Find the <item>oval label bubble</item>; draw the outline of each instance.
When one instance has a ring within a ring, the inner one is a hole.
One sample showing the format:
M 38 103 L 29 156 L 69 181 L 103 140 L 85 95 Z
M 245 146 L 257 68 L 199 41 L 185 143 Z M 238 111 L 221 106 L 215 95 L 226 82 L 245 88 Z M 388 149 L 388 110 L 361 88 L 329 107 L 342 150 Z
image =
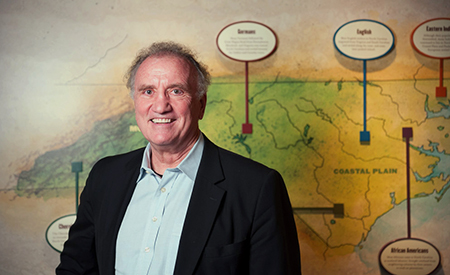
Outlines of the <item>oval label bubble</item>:
M 406 239 L 401 239 L 388 243 L 381 251 L 379 255 L 379 261 L 382 267 L 391 274 L 406 275 L 416 275 L 431 274 L 439 267 L 441 259 L 439 251 L 434 246 L 427 242 L 419 239 L 408 238 Z
M 394 47 L 394 36 L 391 30 L 385 25 L 379 22 L 370 20 L 355 20 L 342 25 L 336 32 L 333 39 L 336 49 L 342 54 L 352 59 L 365 60 L 371 60 L 379 58 L 387 54 Z
M 222 29 L 219 33 L 216 41 L 219 51 L 227 57 L 233 60 L 247 62 L 261 60 L 271 55 L 275 51 L 277 44 L 277 38 L 274 32 L 268 27 L 260 23 L 251 21 L 242 21 L 240 22 L 236 22 L 229 25 Z
M 74 223 L 76 218 L 76 214 L 71 214 L 59 218 L 54 221 L 50 225 L 47 229 L 46 234 L 46 239 L 49 245 L 55 250 L 59 252 L 62 252 L 65 241 L 68 239 L 68 233 L 70 228 Z
M 414 49 L 423 55 L 431 58 L 442 59 L 450 59 L 450 18 L 436 18 L 424 22 L 415 28 L 411 35 L 411 43 Z

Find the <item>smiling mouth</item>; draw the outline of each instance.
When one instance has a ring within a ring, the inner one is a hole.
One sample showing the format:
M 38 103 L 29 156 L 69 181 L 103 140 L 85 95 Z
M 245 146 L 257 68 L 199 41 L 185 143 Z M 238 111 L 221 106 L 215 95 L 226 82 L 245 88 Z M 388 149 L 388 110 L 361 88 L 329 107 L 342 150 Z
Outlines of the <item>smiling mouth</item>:
M 166 124 L 170 123 L 174 121 L 173 119 L 163 118 L 154 118 L 156 119 L 151 119 L 152 122 L 156 124 Z

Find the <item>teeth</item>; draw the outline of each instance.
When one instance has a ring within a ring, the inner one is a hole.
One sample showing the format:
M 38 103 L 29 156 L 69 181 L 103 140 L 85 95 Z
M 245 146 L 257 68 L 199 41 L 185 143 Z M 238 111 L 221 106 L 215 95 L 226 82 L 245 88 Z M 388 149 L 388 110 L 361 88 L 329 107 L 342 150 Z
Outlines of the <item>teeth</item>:
M 154 123 L 161 124 L 168 123 L 172 122 L 172 120 L 167 118 L 159 118 L 157 119 L 152 119 L 153 124 Z

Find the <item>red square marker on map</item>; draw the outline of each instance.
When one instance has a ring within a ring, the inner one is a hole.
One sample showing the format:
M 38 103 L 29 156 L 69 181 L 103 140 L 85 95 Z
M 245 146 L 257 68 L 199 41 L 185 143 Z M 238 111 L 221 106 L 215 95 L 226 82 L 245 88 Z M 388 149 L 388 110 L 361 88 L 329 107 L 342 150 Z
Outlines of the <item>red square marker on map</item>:
M 243 125 L 242 123 L 242 133 L 247 134 L 251 134 L 252 132 L 252 124 L 248 123 L 244 123 Z
M 447 97 L 447 91 L 446 87 L 436 87 L 436 97 Z
M 406 127 L 402 129 L 403 137 L 403 138 L 408 139 L 412 138 L 413 136 L 413 132 L 412 128 L 408 127 Z

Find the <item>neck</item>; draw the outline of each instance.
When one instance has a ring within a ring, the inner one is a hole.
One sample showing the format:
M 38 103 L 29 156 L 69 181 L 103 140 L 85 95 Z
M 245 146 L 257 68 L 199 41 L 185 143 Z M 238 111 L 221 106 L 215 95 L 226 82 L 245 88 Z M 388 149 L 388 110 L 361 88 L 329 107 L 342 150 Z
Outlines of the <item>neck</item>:
M 152 151 L 150 159 L 152 168 L 157 174 L 163 174 L 166 169 L 173 168 L 177 167 L 185 158 L 193 147 L 197 141 L 200 133 L 198 133 L 195 137 L 191 139 L 183 149 L 179 150 L 174 150 L 171 148 L 166 148 L 163 146 L 158 146 L 152 147 Z

